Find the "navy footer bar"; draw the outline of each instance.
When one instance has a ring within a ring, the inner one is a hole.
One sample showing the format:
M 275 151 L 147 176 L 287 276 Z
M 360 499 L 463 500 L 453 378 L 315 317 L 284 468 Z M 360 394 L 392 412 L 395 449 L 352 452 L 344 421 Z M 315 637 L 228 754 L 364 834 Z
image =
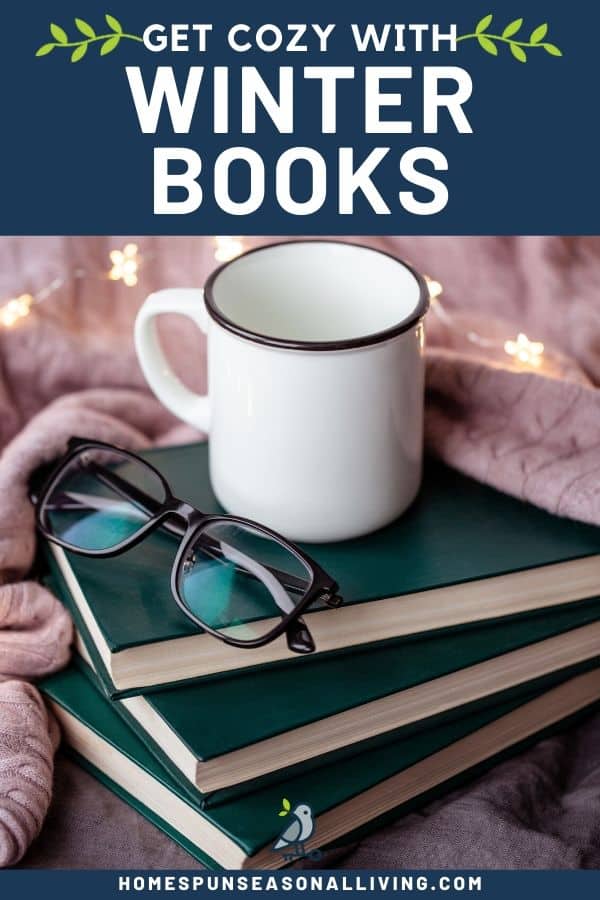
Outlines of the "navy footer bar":
M 356 894 L 377 897 L 404 894 L 421 894 L 440 893 L 446 896 L 473 894 L 492 900 L 519 900 L 542 896 L 547 900 L 564 897 L 568 891 L 579 900 L 600 897 L 600 871 L 494 870 L 342 871 L 295 870 L 274 872 L 257 871 L 216 873 L 205 871 L 81 871 L 10 870 L 0 873 L 0 893 L 5 897 L 17 896 L 22 900 L 44 896 L 60 896 L 62 900 L 80 900 L 83 890 L 87 900 L 109 900 L 113 897 L 177 894 L 222 897 L 238 893 L 248 896 L 284 894 L 291 897 L 314 895 Z

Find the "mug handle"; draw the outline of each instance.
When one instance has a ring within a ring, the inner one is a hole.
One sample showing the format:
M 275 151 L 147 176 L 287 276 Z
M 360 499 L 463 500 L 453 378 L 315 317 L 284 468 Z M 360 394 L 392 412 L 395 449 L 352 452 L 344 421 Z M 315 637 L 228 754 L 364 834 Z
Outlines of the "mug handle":
M 195 288 L 164 289 L 150 295 L 139 310 L 135 321 L 134 338 L 137 355 L 144 375 L 151 389 L 163 405 L 183 421 L 206 433 L 209 429 L 210 412 L 208 395 L 200 395 L 185 386 L 175 373 L 167 359 L 160 343 L 155 320 L 158 315 L 166 313 L 175 313 L 184 315 L 191 319 L 203 333 L 207 333 L 208 316 L 205 307 L 203 290 Z

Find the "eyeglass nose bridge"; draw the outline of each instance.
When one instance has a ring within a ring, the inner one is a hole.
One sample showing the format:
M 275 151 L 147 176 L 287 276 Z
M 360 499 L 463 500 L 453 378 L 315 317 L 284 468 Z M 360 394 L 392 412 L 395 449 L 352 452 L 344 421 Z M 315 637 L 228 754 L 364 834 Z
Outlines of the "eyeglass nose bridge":
M 184 501 L 183 502 L 175 498 L 167 505 L 166 511 L 178 516 L 187 522 L 198 521 L 204 517 L 193 506 Z
M 166 502 L 160 513 L 160 519 L 164 528 L 168 531 L 182 538 L 188 532 L 202 521 L 204 515 L 191 505 L 176 498 L 172 498 Z

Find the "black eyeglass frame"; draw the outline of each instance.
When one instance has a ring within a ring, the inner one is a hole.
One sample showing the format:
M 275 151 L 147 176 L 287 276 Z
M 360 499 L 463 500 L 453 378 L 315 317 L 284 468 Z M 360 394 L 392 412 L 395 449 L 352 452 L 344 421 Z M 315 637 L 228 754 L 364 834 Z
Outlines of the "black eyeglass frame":
M 136 454 L 115 445 L 80 437 L 72 437 L 68 442 L 66 452 L 43 481 L 41 489 L 30 494 L 35 507 L 36 525 L 41 534 L 51 542 L 79 555 L 100 558 L 114 557 L 143 541 L 148 534 L 174 519 L 180 521 L 184 527 L 171 572 L 170 584 L 173 597 L 182 612 L 200 628 L 229 645 L 245 649 L 260 648 L 286 632 L 290 649 L 302 653 L 312 652 L 315 648 L 307 628 L 301 620 L 302 613 L 318 599 L 329 606 L 338 607 L 343 601 L 337 594 L 338 585 L 310 556 L 276 532 L 255 521 L 234 515 L 205 513 L 174 495 L 168 483 L 160 471 L 150 463 Z M 197 535 L 206 525 L 221 522 L 249 527 L 277 542 L 304 564 L 311 576 L 310 583 L 299 603 L 272 629 L 264 635 L 250 640 L 238 639 L 210 627 L 187 607 L 180 593 L 180 584 L 186 552 L 193 543 Z M 118 453 L 147 468 L 159 479 L 164 491 L 164 501 L 160 503 L 149 497 L 124 478 L 119 488 L 122 493 L 125 488 L 130 500 L 144 506 L 150 518 L 134 534 L 108 549 L 93 550 L 84 549 L 58 538 L 47 525 L 45 513 L 47 501 L 70 463 L 85 450 L 97 450 Z M 148 500 L 159 508 L 154 512 L 148 508 Z

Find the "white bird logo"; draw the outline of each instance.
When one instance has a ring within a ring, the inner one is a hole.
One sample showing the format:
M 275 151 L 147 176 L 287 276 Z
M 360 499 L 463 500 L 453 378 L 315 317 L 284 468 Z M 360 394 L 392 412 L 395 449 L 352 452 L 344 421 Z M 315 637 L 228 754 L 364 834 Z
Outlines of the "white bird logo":
M 290 815 L 290 820 L 277 839 L 273 846 L 273 850 L 279 850 L 287 847 L 290 845 L 303 844 L 314 832 L 314 822 L 311 808 L 305 804 L 301 804 L 297 806 L 290 812 L 291 807 L 288 801 L 284 800 L 283 805 L 283 809 L 278 815 Z

